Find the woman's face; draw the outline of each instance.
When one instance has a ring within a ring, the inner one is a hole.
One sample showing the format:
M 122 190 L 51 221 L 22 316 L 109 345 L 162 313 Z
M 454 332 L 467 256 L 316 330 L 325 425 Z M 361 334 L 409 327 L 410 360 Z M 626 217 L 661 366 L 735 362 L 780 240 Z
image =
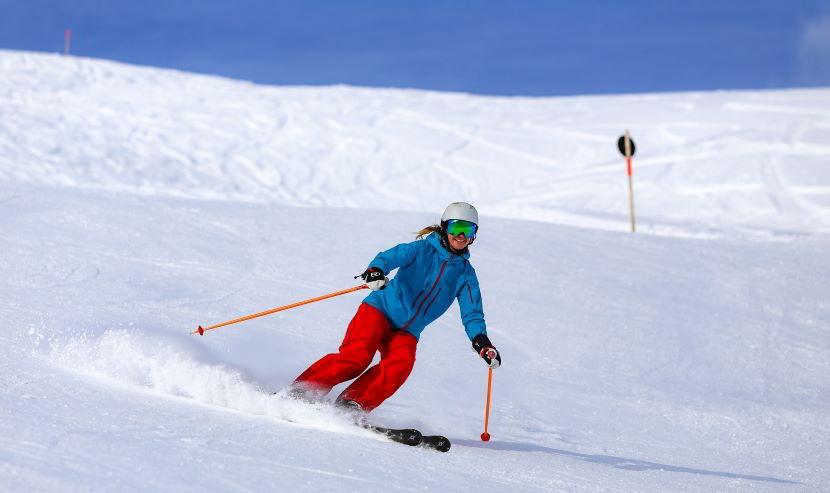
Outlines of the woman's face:
M 462 234 L 457 236 L 447 233 L 448 243 L 454 250 L 459 251 L 464 250 L 469 244 L 471 240 Z

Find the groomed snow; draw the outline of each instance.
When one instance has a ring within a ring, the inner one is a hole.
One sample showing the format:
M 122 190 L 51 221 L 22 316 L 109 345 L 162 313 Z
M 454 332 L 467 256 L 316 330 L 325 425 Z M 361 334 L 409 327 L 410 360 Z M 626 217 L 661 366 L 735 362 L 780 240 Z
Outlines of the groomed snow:
M 302 206 L 418 211 L 432 213 L 460 195 L 480 206 L 482 214 L 620 231 L 628 230 L 628 197 L 625 166 L 615 142 L 627 127 L 635 140 L 635 204 L 640 232 L 711 237 L 737 233 L 781 237 L 830 232 L 830 89 L 553 98 L 500 98 L 419 91 L 352 88 L 265 87 L 213 77 L 129 66 L 112 62 L 0 50 L 0 131 L 1 181 L 215 200 L 246 201 Z
M 280 88 L 93 60 L 0 50 L 0 435 L 0 491 L 479 491 L 484 483 L 499 491 L 830 491 L 830 288 L 830 262 L 830 89 L 534 99 L 350 88 Z M 483 214 L 472 258 L 481 282 L 490 335 L 503 354 L 505 366 L 495 371 L 491 442 L 480 443 L 487 370 L 470 350 L 455 307 L 422 334 L 415 371 L 403 388 L 371 415 L 376 421 L 449 435 L 454 447 L 447 455 L 409 448 L 371 437 L 325 406 L 309 406 L 270 397 L 316 358 L 336 348 L 363 294 L 350 294 L 193 337 L 193 328 L 356 285 L 353 278 L 379 250 L 413 238 L 412 232 L 434 221 L 447 201 L 469 199 Z M 626 172 L 614 142 L 626 127 L 636 139 L 635 180 L 639 234 L 628 234 Z

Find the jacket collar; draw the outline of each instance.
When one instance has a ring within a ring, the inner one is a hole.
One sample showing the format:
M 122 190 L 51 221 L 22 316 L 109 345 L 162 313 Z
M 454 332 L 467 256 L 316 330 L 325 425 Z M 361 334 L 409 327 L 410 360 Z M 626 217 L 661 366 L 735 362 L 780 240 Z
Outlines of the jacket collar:
M 438 233 L 433 232 L 425 238 L 429 244 L 435 248 L 441 258 L 445 260 L 450 260 L 454 257 L 458 257 L 465 260 L 469 260 L 470 256 L 468 249 L 466 253 L 460 254 L 454 254 L 447 250 L 441 243 L 440 237 Z

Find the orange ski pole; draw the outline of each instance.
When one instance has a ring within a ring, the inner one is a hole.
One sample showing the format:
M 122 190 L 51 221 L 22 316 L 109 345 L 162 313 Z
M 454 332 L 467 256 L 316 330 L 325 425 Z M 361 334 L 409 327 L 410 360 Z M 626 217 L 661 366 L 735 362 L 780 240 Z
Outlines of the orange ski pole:
M 366 283 L 358 286 L 340 291 L 324 295 L 310 299 L 283 306 L 269 310 L 228 321 L 204 328 L 201 325 L 194 331 L 190 333 L 204 335 L 204 332 L 210 330 L 240 322 L 267 315 L 292 308 L 322 300 L 341 295 L 351 292 L 363 289 L 368 289 Z
M 487 397 L 486 404 L 485 412 L 484 431 L 480 437 L 482 441 L 490 441 L 490 434 L 488 433 L 489 415 L 491 406 L 492 386 L 492 368 L 489 368 L 488 377 Z

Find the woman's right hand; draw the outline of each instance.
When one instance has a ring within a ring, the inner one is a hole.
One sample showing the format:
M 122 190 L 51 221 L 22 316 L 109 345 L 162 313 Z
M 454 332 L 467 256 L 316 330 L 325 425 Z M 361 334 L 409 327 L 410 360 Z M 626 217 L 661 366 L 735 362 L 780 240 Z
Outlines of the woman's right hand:
M 364 280 L 369 288 L 374 291 L 382 289 L 385 289 L 388 279 L 382 270 L 376 267 L 370 267 L 359 276 Z

